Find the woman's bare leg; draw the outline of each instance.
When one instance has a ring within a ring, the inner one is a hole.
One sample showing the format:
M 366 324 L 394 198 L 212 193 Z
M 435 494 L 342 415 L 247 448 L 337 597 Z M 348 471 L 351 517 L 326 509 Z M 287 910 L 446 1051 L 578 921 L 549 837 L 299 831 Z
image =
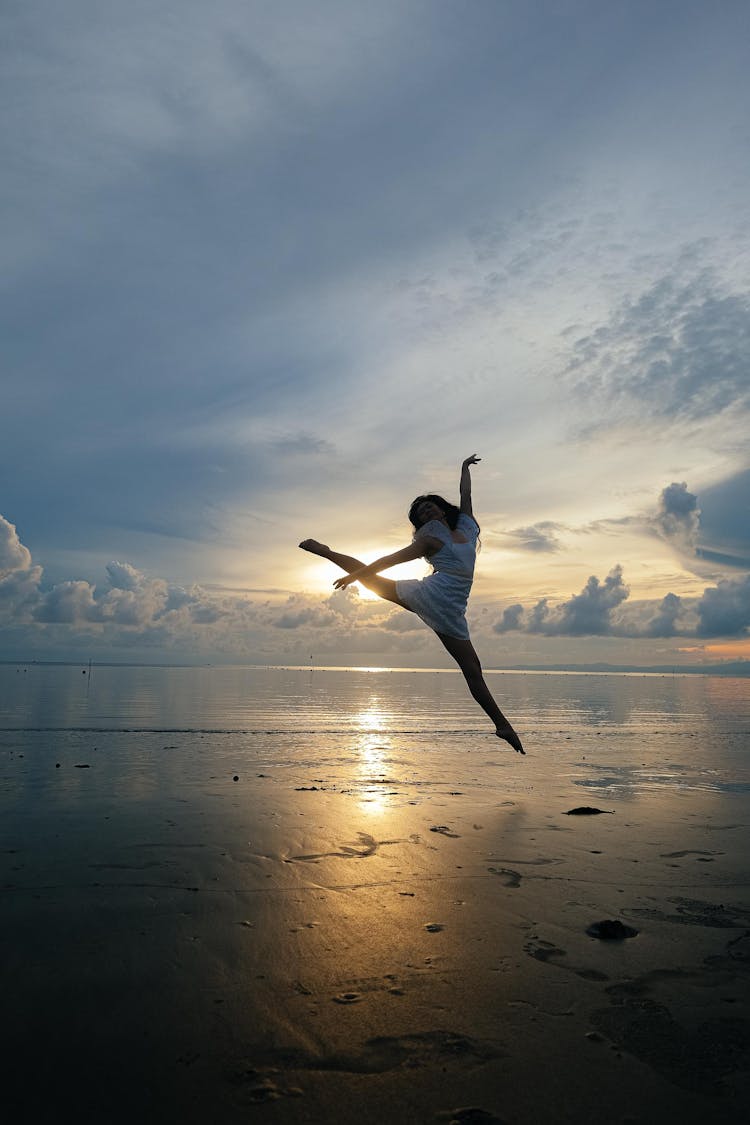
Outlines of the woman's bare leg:
M 449 653 L 458 663 L 473 697 L 495 724 L 497 736 L 506 741 L 519 753 L 525 754 L 520 740 L 514 729 L 498 706 L 485 682 L 479 658 L 470 640 L 465 640 L 438 633 L 437 635 Z
M 326 545 L 308 538 L 299 544 L 300 548 L 314 554 L 327 559 L 342 569 L 345 573 L 349 574 L 367 565 L 357 558 L 333 551 Z M 409 608 L 400 601 L 397 595 L 395 581 L 379 575 L 374 575 L 368 578 L 358 579 L 363 585 L 383 598 L 392 602 L 404 608 Z

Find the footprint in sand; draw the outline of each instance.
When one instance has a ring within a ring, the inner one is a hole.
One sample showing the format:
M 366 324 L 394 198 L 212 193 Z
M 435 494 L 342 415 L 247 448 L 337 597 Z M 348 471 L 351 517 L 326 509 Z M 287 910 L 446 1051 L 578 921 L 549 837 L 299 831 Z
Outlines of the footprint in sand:
M 520 887 L 521 875 L 517 872 L 511 869 L 490 867 L 487 870 L 491 873 L 501 878 L 505 887 L 516 888 Z
M 321 859 L 328 858 L 366 858 L 375 854 L 380 846 L 392 845 L 401 842 L 397 840 L 390 840 L 376 841 L 371 835 L 358 831 L 359 846 L 342 845 L 338 851 L 291 856 L 283 861 L 288 863 L 298 861 L 316 862 Z
M 565 956 L 566 952 L 553 944 L 553 943 L 537 939 L 528 942 L 524 947 L 524 951 L 530 956 L 545 963 L 553 958 L 558 957 Z
M 242 1100 L 254 1104 L 263 1104 L 286 1097 L 299 1097 L 303 1095 L 302 1089 L 298 1087 L 284 1087 L 279 1085 L 263 1072 L 250 1067 L 244 1072 L 233 1077 L 233 1082 L 241 1094 Z
M 448 826 L 440 825 L 442 826 L 432 826 L 429 831 L 441 834 L 451 838 L 460 838 L 458 834 L 452 832 Z
M 702 850 L 694 850 L 681 850 L 670 853 L 660 853 L 660 858 L 683 858 L 692 855 L 700 857 L 698 862 L 712 862 L 714 856 L 720 856 L 726 854 L 722 852 L 714 852 Z
M 437 1030 L 414 1034 L 407 1034 L 396 1037 L 376 1037 L 342 1051 L 324 1055 L 301 1048 L 295 1052 L 295 1069 L 361 1075 L 382 1074 L 395 1069 L 435 1067 L 462 1072 L 469 1066 L 473 1071 L 480 1065 L 505 1056 L 495 1042 L 473 1039 L 461 1033 L 448 1030 Z M 271 1073 L 278 1076 L 279 1069 L 288 1065 L 288 1048 L 267 1046 L 258 1050 L 257 1055 L 235 1081 L 249 1084 L 253 1087 L 274 1085 L 265 1075 Z M 473 1118 L 455 1116 L 462 1111 L 454 1110 L 449 1120 L 455 1119 L 463 1125 L 469 1125 Z M 498 1121 L 492 1118 L 475 1118 L 476 1121 Z M 288 1090 L 281 1093 L 289 1094 L 294 1091 Z
M 587 968 L 577 968 L 566 963 L 562 963 L 556 959 L 567 957 L 566 951 L 558 947 L 554 943 L 535 938 L 529 941 L 524 947 L 524 951 L 530 956 L 544 963 L 550 962 L 558 967 L 567 969 L 582 979 L 597 982 L 609 980 L 608 976 L 598 970 Z

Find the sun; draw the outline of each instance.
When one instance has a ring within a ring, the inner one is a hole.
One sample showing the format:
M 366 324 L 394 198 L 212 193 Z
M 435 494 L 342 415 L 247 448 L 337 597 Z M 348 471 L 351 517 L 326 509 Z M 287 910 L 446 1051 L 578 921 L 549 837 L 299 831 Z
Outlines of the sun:
M 301 584 L 305 590 L 318 592 L 322 594 L 329 594 L 333 592 L 333 584 L 335 576 L 330 564 L 323 560 L 305 566 L 302 570 L 303 579 Z

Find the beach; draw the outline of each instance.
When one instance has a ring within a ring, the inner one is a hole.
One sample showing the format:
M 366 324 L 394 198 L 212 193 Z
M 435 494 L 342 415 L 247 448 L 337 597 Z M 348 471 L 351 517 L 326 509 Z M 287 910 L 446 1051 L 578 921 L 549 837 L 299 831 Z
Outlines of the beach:
M 80 1121 L 443 1123 L 744 1121 L 750 1102 L 750 935 L 748 681 L 606 677 L 494 676 L 490 682 L 527 741 L 525 759 L 494 738 L 451 673 L 350 673 L 303 669 L 207 675 L 133 672 L 126 692 L 112 669 L 72 670 L 2 670 L 2 935 L 4 1084 L 12 1121 L 55 1122 L 71 1110 Z

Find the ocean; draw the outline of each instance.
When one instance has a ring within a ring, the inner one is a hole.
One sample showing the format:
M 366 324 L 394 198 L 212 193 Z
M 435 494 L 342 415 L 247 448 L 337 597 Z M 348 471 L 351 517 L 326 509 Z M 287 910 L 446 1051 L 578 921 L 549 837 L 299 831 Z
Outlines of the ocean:
M 141 746 L 168 756 L 190 752 L 210 737 L 211 753 L 240 765 L 256 761 L 285 766 L 325 760 L 342 766 L 356 761 L 364 747 L 378 744 L 382 766 L 406 747 L 439 757 L 441 749 L 481 747 L 505 761 L 507 746 L 497 744 L 487 720 L 469 695 L 460 674 L 451 670 L 413 670 L 213 666 L 205 667 L 30 665 L 0 665 L 0 745 L 7 755 L 29 751 L 28 771 L 46 770 L 50 754 L 58 758 L 82 747 L 96 746 L 101 755 L 125 739 L 132 754 Z M 489 687 L 523 739 L 528 753 L 527 775 L 550 768 L 580 771 L 575 780 L 581 787 L 632 794 L 657 787 L 744 792 L 750 783 L 750 679 L 692 675 L 508 673 L 487 673 Z M 13 801 L 6 776 L 2 799 Z M 506 761 L 521 770 L 511 751 Z

